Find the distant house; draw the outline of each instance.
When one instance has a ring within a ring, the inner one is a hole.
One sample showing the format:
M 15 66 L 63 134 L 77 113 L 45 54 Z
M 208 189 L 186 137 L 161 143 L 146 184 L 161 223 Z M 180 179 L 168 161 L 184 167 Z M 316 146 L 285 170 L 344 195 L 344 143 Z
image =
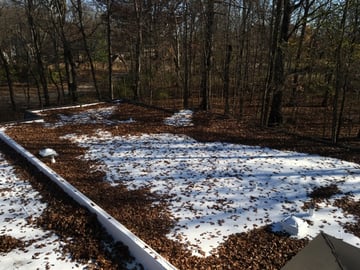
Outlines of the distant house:
M 340 239 L 335 238 L 322 232 L 316 237 L 310 243 L 288 262 L 281 270 L 352 270 L 360 270 L 360 249 L 346 243 Z

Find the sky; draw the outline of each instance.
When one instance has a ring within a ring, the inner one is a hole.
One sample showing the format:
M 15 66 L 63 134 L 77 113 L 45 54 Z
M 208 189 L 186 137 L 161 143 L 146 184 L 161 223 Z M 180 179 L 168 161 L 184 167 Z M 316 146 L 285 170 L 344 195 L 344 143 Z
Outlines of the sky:
M 94 136 L 68 134 L 59 140 L 69 140 L 87 149 L 85 155 L 78 158 L 98 161 L 99 165 L 91 169 L 106 171 L 105 180 L 114 185 L 120 182 L 125 183 L 130 190 L 148 185 L 154 193 L 174 195 L 168 201 L 171 213 L 178 221 L 168 237 L 185 244 L 196 256 L 208 256 L 232 234 L 247 231 L 265 225 L 272 225 L 274 229 L 281 229 L 285 219 L 296 216 L 299 226 L 299 231 L 291 237 L 313 239 L 321 230 L 352 245 L 360 247 L 360 239 L 342 228 L 342 224 L 355 222 L 355 218 L 332 205 L 335 199 L 342 197 L 344 193 L 350 192 L 355 200 L 360 200 L 360 165 L 342 160 L 296 152 L 282 151 L 261 147 L 219 142 L 203 143 L 181 134 L 143 134 L 135 136 L 115 136 L 104 130 L 98 129 Z M 0 155 L 0 214 L 1 233 L 27 240 L 34 239 L 35 243 L 26 247 L 27 253 L 15 249 L 9 254 L 0 254 L 0 269 L 11 269 L 10 265 L 18 267 L 12 269 L 36 269 L 46 262 L 54 266 L 50 269 L 78 269 L 67 259 L 60 259 L 63 255 L 57 251 L 61 242 L 50 232 L 43 231 L 26 224 L 26 217 L 40 215 L 46 205 L 40 202 L 40 195 L 25 181 L 20 179 L 14 175 L 12 166 Z M 97 110 L 90 109 L 75 116 L 60 115 L 57 123 L 50 124 L 44 123 L 48 128 L 54 128 L 71 123 L 93 123 L 120 124 L 125 121 L 114 121 L 107 120 L 116 107 Z M 308 195 L 315 187 L 331 185 L 336 184 L 343 194 L 337 194 L 327 201 L 319 204 L 313 215 L 302 209 L 303 204 L 310 201 Z M 169 125 L 191 125 L 192 111 L 182 111 L 163 121 Z M 32 259 L 35 253 L 40 257 L 44 259 Z M 124 122 L 133 123 L 134 119 L 129 119 Z

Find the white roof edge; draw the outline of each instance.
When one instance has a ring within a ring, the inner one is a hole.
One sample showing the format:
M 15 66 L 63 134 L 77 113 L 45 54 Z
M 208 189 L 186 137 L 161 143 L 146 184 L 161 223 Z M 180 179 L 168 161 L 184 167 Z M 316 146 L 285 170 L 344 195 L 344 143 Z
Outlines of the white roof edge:
M 35 110 L 28 110 L 29 112 L 34 113 L 39 113 L 47 111 L 59 110 L 63 109 L 80 108 L 93 106 L 102 104 L 106 104 L 106 102 L 96 102 L 94 103 L 90 103 L 74 105 L 58 107 L 47 108 L 43 109 Z

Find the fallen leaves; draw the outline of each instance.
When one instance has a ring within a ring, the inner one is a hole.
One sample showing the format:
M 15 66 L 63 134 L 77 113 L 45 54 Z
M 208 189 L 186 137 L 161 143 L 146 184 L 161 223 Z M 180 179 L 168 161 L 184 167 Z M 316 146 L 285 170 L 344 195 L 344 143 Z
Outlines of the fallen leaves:
M 360 237 L 360 201 L 356 201 L 350 196 L 346 196 L 342 198 L 335 201 L 335 205 L 343 209 L 346 213 L 354 215 L 356 218 L 357 222 L 353 223 L 346 223 L 344 226 L 347 230 L 353 233 L 357 236 Z
M 0 252 L 7 253 L 16 248 L 20 248 L 24 247 L 24 242 L 23 242 L 20 240 L 8 235 L 0 235 Z
M 341 193 L 341 191 L 336 184 L 332 184 L 330 185 L 317 187 L 313 189 L 313 191 L 308 195 L 314 200 L 321 200 L 328 199 L 333 195 Z
M 300 250 L 307 244 L 307 240 L 296 240 L 280 234 L 274 234 L 266 227 L 260 227 L 262 228 L 255 229 L 247 233 L 241 233 L 232 235 L 218 248 L 214 254 L 206 258 L 190 256 L 186 258 L 173 258 L 174 263 L 179 266 L 179 269 L 223 269 L 255 269 L 253 270 L 267 269 L 272 270 L 279 269 Z

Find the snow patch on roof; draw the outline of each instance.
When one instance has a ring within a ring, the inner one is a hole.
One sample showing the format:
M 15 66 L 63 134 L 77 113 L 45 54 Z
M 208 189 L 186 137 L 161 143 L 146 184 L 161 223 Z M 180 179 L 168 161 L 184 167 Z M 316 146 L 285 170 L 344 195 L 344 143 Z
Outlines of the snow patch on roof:
M 175 227 L 167 237 L 185 243 L 197 256 L 203 252 L 208 255 L 231 234 L 248 231 L 254 228 L 279 222 L 289 215 L 300 217 L 305 214 L 302 209 L 303 204 L 310 201 L 308 194 L 316 187 L 335 183 L 344 194 L 337 194 L 325 202 L 319 203 L 314 215 L 306 217 L 310 221 L 306 233 L 295 236 L 313 238 L 322 230 L 353 245 L 360 246 L 360 239 L 354 235 L 345 231 L 342 224 L 355 222 L 354 216 L 345 214 L 340 208 L 334 207 L 333 201 L 349 191 L 355 200 L 360 199 L 360 165 L 336 159 L 294 152 L 282 151 L 259 147 L 218 142 L 202 143 L 184 135 L 162 134 L 143 134 L 139 136 L 114 136 L 109 132 L 98 130 L 96 136 L 85 136 L 69 135 L 65 137 L 88 149 L 83 158 L 101 162 L 94 170 L 106 171 L 106 180 L 114 184 L 121 182 L 131 188 L 150 187 L 152 191 L 173 196 L 169 203 L 173 215 L 178 221 Z
M 60 251 L 63 244 L 55 233 L 41 229 L 34 225 L 30 221 L 39 217 L 47 206 L 42 202 L 40 194 L 32 188 L 28 182 L 17 177 L 14 168 L 5 160 L 4 156 L 0 153 L 0 214 L 1 234 L 10 236 L 22 241 L 25 243 L 25 247 L 21 249 L 14 249 L 7 253 L 0 253 L 0 260 L 1 262 L 0 269 L 17 269 L 21 270 L 34 269 L 84 269 L 86 266 L 71 261 L 70 257 Z

